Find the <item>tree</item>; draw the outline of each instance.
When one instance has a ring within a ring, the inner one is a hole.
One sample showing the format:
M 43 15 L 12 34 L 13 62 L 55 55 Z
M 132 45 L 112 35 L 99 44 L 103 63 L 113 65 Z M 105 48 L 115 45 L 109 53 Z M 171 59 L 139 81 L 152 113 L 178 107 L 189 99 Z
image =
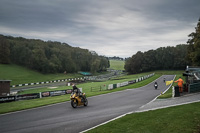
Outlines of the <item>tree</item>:
M 187 59 L 192 65 L 196 66 L 200 66 L 200 18 L 197 24 L 197 27 L 195 28 L 195 32 L 192 32 L 190 35 L 189 33 L 189 37 L 192 39 L 189 39 L 187 43 L 189 44 L 187 55 Z
M 124 68 L 127 72 L 131 73 L 131 59 L 133 58 L 126 58 Z
M 10 47 L 9 49 L 10 46 L 7 40 L 2 36 L 0 36 L 0 63 L 5 64 L 9 64 L 10 62 Z
M 33 55 L 32 60 L 33 64 L 32 68 L 39 71 L 43 73 L 49 73 L 50 69 L 49 68 L 49 63 L 47 59 L 43 50 L 38 48 L 39 49 L 35 49 L 34 48 L 33 53 L 32 57 Z
M 95 59 L 94 59 L 91 65 L 91 72 L 94 73 L 98 71 L 99 69 L 100 64 L 100 60 L 97 58 Z
M 127 60 L 125 64 L 125 70 L 128 71 L 128 72 L 133 74 L 142 72 L 143 71 L 142 68 L 143 58 L 144 60 L 143 55 L 144 54 L 140 51 L 138 52 L 134 55 L 133 54 L 132 58 Z

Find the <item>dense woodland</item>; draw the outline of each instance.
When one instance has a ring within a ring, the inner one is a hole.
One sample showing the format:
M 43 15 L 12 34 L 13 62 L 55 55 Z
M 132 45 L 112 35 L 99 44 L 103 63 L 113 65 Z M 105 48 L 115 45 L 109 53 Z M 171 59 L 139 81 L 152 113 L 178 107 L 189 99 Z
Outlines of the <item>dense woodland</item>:
M 200 18 L 199 21 L 197 25 L 197 27 L 195 27 L 195 32 L 194 32 L 189 35 L 190 39 L 188 40 L 187 44 L 178 45 L 175 47 L 162 47 L 155 50 L 150 50 L 146 52 L 138 52 L 130 58 L 127 59 L 125 63 L 125 70 L 130 73 L 137 73 L 149 71 L 158 70 L 183 70 L 185 69 L 187 65 L 198 66 L 200 66 Z
M 178 45 L 175 47 L 163 47 L 159 48 L 156 50 L 150 50 L 146 52 L 138 52 L 130 58 L 126 60 L 125 65 L 125 70 L 130 73 L 137 73 L 150 71 L 157 70 L 178 70 L 182 69 L 182 70 L 186 68 L 187 62 L 185 59 L 185 57 L 187 53 L 187 45 Z
M 109 67 L 109 59 L 103 56 L 98 56 L 94 51 L 92 52 L 86 49 L 82 49 L 77 47 L 72 47 L 65 43 L 56 42 L 48 41 L 47 42 L 40 40 L 31 39 L 27 39 L 20 37 L 15 38 L 10 36 L 6 36 L 0 35 L 0 63 L 4 64 L 8 64 L 11 63 L 20 65 L 44 73 L 62 73 L 64 72 L 69 73 L 73 73 L 79 71 L 88 71 L 93 73 L 94 72 L 102 71 L 107 70 L 105 69 Z

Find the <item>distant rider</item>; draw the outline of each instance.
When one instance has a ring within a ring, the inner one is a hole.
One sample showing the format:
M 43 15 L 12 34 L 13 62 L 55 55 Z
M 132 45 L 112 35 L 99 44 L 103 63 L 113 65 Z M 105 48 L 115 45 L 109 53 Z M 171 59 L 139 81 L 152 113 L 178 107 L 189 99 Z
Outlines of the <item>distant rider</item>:
M 154 84 L 155 89 L 159 88 L 158 87 L 158 85 L 156 81 Z
M 164 77 L 163 81 L 165 82 L 166 79 Z

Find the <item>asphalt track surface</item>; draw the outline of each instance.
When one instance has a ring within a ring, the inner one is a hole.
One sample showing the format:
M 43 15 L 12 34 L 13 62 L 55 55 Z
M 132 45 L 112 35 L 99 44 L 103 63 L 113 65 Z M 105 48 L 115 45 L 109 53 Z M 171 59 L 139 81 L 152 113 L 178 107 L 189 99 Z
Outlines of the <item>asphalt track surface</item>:
M 51 133 L 77 133 L 85 130 L 107 121 L 124 114 L 130 112 L 138 110 L 142 106 L 150 102 L 162 92 L 168 88 L 163 81 L 164 76 L 168 80 L 172 80 L 174 77 L 174 75 L 165 75 L 157 79 L 158 87 L 157 91 L 154 88 L 154 82 L 151 83 L 143 87 L 135 89 L 130 89 L 122 91 L 92 97 L 88 98 L 89 103 L 87 107 L 82 106 L 75 109 L 71 107 L 70 102 L 66 102 L 49 106 L 42 107 L 28 110 L 11 113 L 0 115 L 0 133 L 42 133 L 46 132 Z

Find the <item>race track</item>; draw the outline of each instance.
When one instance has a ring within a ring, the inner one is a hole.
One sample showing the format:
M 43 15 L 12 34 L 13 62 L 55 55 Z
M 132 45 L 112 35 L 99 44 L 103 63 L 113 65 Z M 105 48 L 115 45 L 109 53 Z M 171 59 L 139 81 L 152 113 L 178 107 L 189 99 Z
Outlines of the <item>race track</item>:
M 6 114 L 4 115 L 0 115 L 0 132 L 3 133 L 45 133 L 43 132 L 52 133 L 77 133 L 92 127 L 109 120 L 121 115 L 130 112 L 135 111 L 144 105 L 151 101 L 162 92 L 168 88 L 163 81 L 164 76 L 168 80 L 172 80 L 174 77 L 174 75 L 165 75 L 156 80 L 158 83 L 158 88 L 156 91 L 154 88 L 154 82 L 147 85 L 143 87 L 135 89 L 130 89 L 118 92 L 96 96 L 88 98 L 89 103 L 87 107 L 79 107 L 75 109 L 72 108 L 69 102 L 62 103 L 49 106 L 42 107 L 29 110 Z

